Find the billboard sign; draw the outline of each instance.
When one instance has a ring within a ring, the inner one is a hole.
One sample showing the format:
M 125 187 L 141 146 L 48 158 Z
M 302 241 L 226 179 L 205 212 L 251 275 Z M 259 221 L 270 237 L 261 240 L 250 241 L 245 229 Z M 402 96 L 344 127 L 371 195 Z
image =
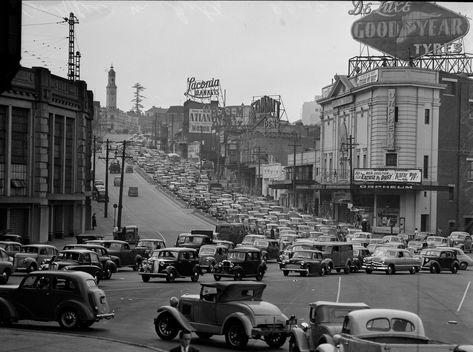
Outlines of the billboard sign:
M 210 109 L 189 109 L 189 133 L 197 133 L 208 134 L 212 133 L 212 127 L 213 123 L 212 118 L 212 113 Z
M 213 97 L 218 97 L 220 94 L 220 84 L 219 79 L 213 79 L 206 81 L 198 81 L 194 78 L 196 77 L 192 77 L 187 79 L 187 90 L 184 94 L 187 98 L 204 99 L 209 99 Z
M 452 42 L 466 35 L 469 30 L 469 22 L 467 18 L 443 7 L 429 2 L 405 1 L 387 1 L 381 3 L 378 9 L 372 11 L 367 15 L 354 22 L 351 29 L 352 37 L 360 42 L 401 60 L 407 61 L 430 53 L 441 54 L 457 53 L 461 51 L 461 44 Z
M 354 173 L 353 178 L 354 182 L 374 182 L 381 183 L 379 182 L 388 183 L 422 183 L 422 175 L 421 170 L 417 169 L 354 169 Z

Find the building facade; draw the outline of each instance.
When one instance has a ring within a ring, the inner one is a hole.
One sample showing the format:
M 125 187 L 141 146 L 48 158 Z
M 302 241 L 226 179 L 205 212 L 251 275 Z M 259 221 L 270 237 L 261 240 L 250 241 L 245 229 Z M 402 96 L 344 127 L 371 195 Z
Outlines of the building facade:
M 324 89 L 320 103 L 323 109 L 321 129 L 321 177 L 319 210 L 323 213 L 341 221 L 353 222 L 357 215 L 367 218 L 373 232 L 382 233 L 414 232 L 415 227 L 420 231 L 433 232 L 442 229 L 464 228 L 471 221 L 469 215 L 473 209 L 465 197 L 460 196 L 464 189 L 468 189 L 467 171 L 470 166 L 468 158 L 472 145 L 468 135 L 473 125 L 469 118 L 471 83 L 466 77 L 410 67 L 392 68 L 377 69 L 354 77 L 336 76 L 334 83 Z
M 0 229 L 8 229 L 23 236 L 26 242 L 45 242 L 52 236 L 67 236 L 82 232 L 90 227 L 91 204 L 90 197 L 92 129 L 91 125 L 93 117 L 93 93 L 87 90 L 85 82 L 69 80 L 53 75 L 45 68 L 36 67 L 32 68 L 21 68 L 13 80 L 11 89 L 0 95 Z

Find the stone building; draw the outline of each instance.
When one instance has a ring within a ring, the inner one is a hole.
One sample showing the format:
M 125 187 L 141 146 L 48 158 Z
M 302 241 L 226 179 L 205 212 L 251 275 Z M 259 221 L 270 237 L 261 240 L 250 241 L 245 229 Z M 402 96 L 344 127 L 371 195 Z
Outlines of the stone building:
M 92 133 L 91 124 L 93 117 L 93 93 L 87 90 L 85 81 L 73 81 L 53 75 L 47 69 L 38 67 L 28 68 L 22 67 L 13 80 L 11 89 L 0 95 L 0 229 L 8 229 L 21 235 L 31 242 L 46 242 L 50 236 L 67 236 L 79 233 L 90 227 L 90 182 Z

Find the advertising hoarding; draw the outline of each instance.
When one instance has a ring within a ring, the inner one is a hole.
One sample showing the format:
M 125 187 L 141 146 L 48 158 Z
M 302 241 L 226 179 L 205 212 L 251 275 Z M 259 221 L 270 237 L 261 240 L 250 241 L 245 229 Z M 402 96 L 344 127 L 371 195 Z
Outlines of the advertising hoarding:
M 353 182 L 367 182 L 400 183 L 413 183 L 420 184 L 422 181 L 422 174 L 421 170 L 417 169 L 354 169 L 353 174 Z
M 199 133 L 208 134 L 212 133 L 212 113 L 210 109 L 189 109 L 189 133 Z

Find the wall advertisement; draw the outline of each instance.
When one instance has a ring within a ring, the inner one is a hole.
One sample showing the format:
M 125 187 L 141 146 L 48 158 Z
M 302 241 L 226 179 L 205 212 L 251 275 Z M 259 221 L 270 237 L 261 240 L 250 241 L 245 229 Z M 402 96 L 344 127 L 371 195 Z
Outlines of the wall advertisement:
M 354 169 L 353 174 L 353 181 L 356 182 L 399 183 L 411 183 L 420 184 L 422 181 L 422 174 L 421 170 L 417 169 Z

